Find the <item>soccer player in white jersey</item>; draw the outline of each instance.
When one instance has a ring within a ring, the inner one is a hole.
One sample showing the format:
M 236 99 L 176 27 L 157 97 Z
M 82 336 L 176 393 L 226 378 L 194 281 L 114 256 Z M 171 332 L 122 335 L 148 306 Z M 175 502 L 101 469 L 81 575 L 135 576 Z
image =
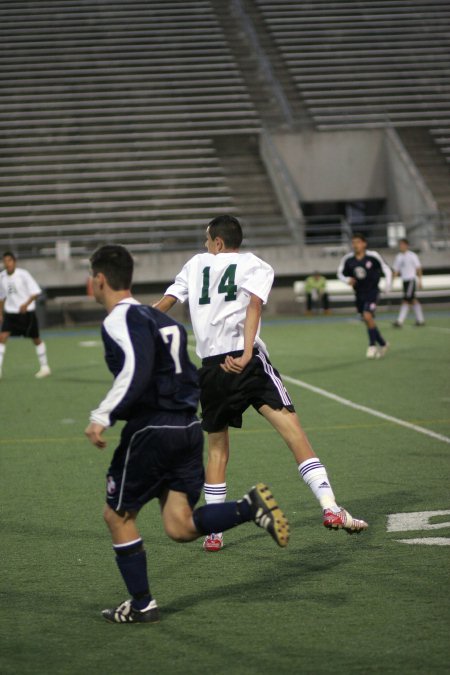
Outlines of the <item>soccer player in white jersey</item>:
M 301 426 L 288 393 L 277 371 L 269 361 L 267 349 L 259 334 L 262 309 L 268 298 L 275 274 L 271 266 L 251 253 L 241 253 L 242 231 L 239 221 L 232 216 L 224 215 L 213 219 L 207 228 L 206 253 L 196 255 L 187 262 L 163 297 L 155 306 L 162 311 L 168 311 L 176 302 L 189 300 L 189 308 L 197 345 L 197 354 L 202 360 L 200 375 L 202 418 L 203 429 L 208 432 L 208 458 L 204 490 L 207 503 L 220 503 L 226 500 L 226 469 L 229 456 L 229 426 L 241 428 L 243 412 L 251 405 L 278 431 L 294 455 L 300 474 L 320 502 L 323 513 L 323 524 L 330 529 L 345 529 L 348 533 L 359 532 L 369 527 L 364 521 L 354 518 L 344 509 L 337 505 L 325 468 L 315 454 Z M 206 551 L 218 551 L 224 546 L 221 532 L 206 537 L 203 546 Z
M 420 261 L 417 255 L 409 249 L 409 244 L 408 239 L 404 238 L 399 241 L 399 252 L 396 257 L 394 263 L 394 278 L 399 275 L 403 282 L 403 299 L 397 320 L 393 324 L 394 327 L 401 328 L 409 312 L 410 307 L 412 306 L 416 317 L 416 326 L 424 326 L 425 324 L 421 304 L 415 296 L 416 288 L 422 288 L 422 270 Z
M 46 344 L 40 339 L 38 322 L 35 311 L 36 299 L 43 291 L 28 271 L 16 266 L 16 259 L 13 253 L 9 251 L 3 254 L 4 269 L 0 274 L 0 379 L 2 375 L 2 368 L 7 339 L 11 336 L 23 336 L 31 339 L 35 345 L 40 368 L 35 377 L 39 379 L 49 376 L 51 372 L 47 362 Z

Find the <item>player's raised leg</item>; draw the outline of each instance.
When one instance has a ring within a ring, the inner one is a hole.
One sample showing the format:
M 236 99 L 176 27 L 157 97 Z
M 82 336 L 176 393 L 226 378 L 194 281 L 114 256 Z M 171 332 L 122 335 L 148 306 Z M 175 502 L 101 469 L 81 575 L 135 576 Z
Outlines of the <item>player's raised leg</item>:
M 329 529 L 344 529 L 348 532 L 359 532 L 369 527 L 365 521 L 353 518 L 346 510 L 337 505 L 335 497 L 326 469 L 314 452 L 295 412 L 291 412 L 284 408 L 277 410 L 272 409 L 268 405 L 264 405 L 258 410 L 280 434 L 292 452 L 298 465 L 298 472 L 318 500 L 322 508 L 323 514 L 323 525 Z
M 226 531 L 247 522 L 253 521 L 257 526 L 265 529 L 280 547 L 287 546 L 289 539 L 289 525 L 287 519 L 275 500 L 268 486 L 263 483 L 259 483 L 240 499 L 220 504 L 213 504 L 201 506 L 192 511 L 187 496 L 183 493 L 170 490 L 162 504 L 162 514 L 165 531 L 174 540 L 180 542 L 192 541 L 212 531 Z

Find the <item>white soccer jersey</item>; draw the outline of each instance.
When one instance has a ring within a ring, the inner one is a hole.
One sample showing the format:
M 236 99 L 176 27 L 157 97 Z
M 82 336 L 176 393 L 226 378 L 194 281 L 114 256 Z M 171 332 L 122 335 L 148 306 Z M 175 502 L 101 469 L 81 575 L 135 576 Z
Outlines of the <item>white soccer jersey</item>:
M 227 252 L 217 254 L 205 253 L 196 255 L 187 262 L 165 294 L 173 296 L 182 303 L 188 299 L 192 324 L 196 340 L 198 357 L 203 358 L 244 349 L 244 324 L 251 293 L 257 296 L 266 304 L 274 280 L 274 272 L 271 266 L 251 253 Z M 259 326 L 255 341 L 255 345 L 267 353 L 267 349 L 259 336 Z
M 10 276 L 5 269 L 0 274 L 0 299 L 4 301 L 4 310 L 9 313 L 14 314 L 20 313 L 20 307 L 33 295 L 39 295 L 42 291 L 38 284 L 27 270 L 16 267 L 15 271 Z M 27 311 L 34 311 L 36 306 L 35 300 L 28 306 Z
M 406 281 L 415 280 L 417 271 L 421 266 L 420 261 L 417 255 L 413 252 L 408 250 L 397 254 L 394 263 L 394 270 L 401 275 L 402 280 Z

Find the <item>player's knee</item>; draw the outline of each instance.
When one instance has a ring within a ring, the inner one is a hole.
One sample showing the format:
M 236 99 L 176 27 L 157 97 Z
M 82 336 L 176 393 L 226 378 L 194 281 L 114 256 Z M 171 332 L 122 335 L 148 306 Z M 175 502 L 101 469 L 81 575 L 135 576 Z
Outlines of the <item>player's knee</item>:
M 174 541 L 178 543 L 183 543 L 191 540 L 187 530 L 178 524 L 165 524 L 165 531 L 168 536 Z
M 192 540 L 192 517 L 190 513 L 181 513 L 164 519 L 164 528 L 167 535 L 173 540 L 179 543 L 187 542 Z

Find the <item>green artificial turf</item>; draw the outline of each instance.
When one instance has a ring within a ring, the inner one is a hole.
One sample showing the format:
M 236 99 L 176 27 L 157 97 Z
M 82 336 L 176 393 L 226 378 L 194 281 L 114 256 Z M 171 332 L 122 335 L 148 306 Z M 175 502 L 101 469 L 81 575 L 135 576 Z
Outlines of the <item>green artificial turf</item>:
M 250 523 L 225 534 L 225 548 L 218 554 L 204 554 L 200 542 L 180 546 L 164 536 L 156 502 L 144 508 L 139 520 L 147 548 L 152 590 L 162 611 L 159 625 L 108 625 L 99 611 L 128 597 L 116 568 L 109 538 L 102 520 L 104 476 L 119 428 L 107 431 L 108 449 L 99 452 L 82 437 L 90 412 L 110 386 L 98 331 L 51 331 L 45 335 L 53 377 L 38 382 L 33 376 L 38 367 L 32 344 L 20 339 L 8 343 L 0 389 L 2 528 L 0 671 L 5 675 L 151 674 L 362 673 L 432 674 L 449 672 L 448 621 L 448 546 L 399 543 L 399 539 L 450 537 L 450 527 L 397 533 L 386 531 L 389 513 L 449 510 L 448 473 L 450 444 L 346 406 L 290 383 L 288 388 L 316 452 L 327 467 L 338 501 L 371 524 L 369 531 L 357 537 L 323 529 L 319 505 L 298 476 L 295 463 L 279 437 L 255 411 L 247 412 L 243 429 L 232 431 L 232 449 L 228 474 L 229 498 L 237 498 L 258 479 L 269 483 L 291 523 L 292 537 L 287 550 L 278 549 L 264 532 Z M 385 318 L 378 323 L 392 345 L 385 360 L 365 360 L 366 339 L 362 325 L 342 318 L 266 322 L 262 335 L 280 372 L 355 402 L 450 437 L 448 366 L 450 353 L 450 320 L 447 312 L 427 316 L 427 328 L 394 330 Z M 450 522 L 448 514 L 432 522 Z

